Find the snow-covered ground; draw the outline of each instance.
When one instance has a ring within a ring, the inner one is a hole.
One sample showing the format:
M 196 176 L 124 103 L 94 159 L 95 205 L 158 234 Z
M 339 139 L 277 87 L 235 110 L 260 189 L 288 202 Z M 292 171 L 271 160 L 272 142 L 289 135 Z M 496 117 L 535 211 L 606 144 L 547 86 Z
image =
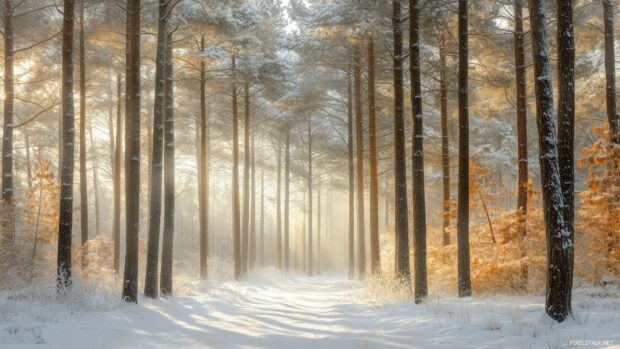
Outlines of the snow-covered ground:
M 57 302 L 52 291 L 39 293 L 36 299 L 15 292 L 0 294 L 0 348 L 295 348 L 529 348 L 620 348 L 620 303 L 618 286 L 576 289 L 574 304 L 576 317 L 561 324 L 556 324 L 543 315 L 542 297 L 475 297 L 466 299 L 430 297 L 425 304 L 416 305 L 411 302 L 371 301 L 363 283 L 347 280 L 346 275 L 330 274 L 311 278 L 296 274 L 283 274 L 270 270 L 260 270 L 242 282 L 226 281 L 215 284 L 193 282 L 189 291 L 171 299 L 149 300 L 141 298 L 139 305 L 125 304 L 117 300 L 113 293 L 100 295 L 87 292 L 76 292 L 69 301 Z M 48 294 L 48 299 L 39 299 L 42 295 Z

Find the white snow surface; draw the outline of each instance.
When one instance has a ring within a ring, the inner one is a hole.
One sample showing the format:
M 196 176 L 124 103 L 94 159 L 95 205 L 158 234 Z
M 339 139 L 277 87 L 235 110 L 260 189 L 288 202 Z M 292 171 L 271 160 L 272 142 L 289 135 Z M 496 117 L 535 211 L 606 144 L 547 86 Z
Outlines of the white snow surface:
M 141 297 L 138 305 L 124 303 L 107 296 L 74 297 L 70 303 L 57 301 L 52 288 L 47 299 L 29 300 L 27 295 L 0 293 L 0 348 L 316 348 L 620 348 L 620 292 L 618 284 L 603 288 L 579 288 L 574 291 L 574 317 L 559 325 L 544 315 L 543 296 L 487 296 L 464 298 L 430 296 L 424 304 L 417 305 L 412 302 L 371 299 L 370 293 L 363 282 L 347 280 L 344 274 L 332 274 L 310 277 L 299 274 L 284 274 L 271 269 L 263 269 L 254 272 L 241 282 L 225 281 L 212 284 L 205 282 L 192 282 L 190 291 L 172 298 L 152 300 Z

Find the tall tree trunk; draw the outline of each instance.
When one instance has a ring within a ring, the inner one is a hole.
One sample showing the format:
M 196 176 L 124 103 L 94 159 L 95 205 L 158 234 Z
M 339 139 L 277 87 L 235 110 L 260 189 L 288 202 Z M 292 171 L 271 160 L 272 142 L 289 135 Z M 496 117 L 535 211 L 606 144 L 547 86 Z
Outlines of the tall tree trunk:
M 73 89 L 73 51 L 74 17 L 74 0 L 64 0 L 63 17 L 62 81 L 62 103 L 63 121 L 62 125 L 63 153 L 61 167 L 61 184 L 60 188 L 59 219 L 57 265 L 57 290 L 60 292 L 67 288 L 71 287 L 72 281 L 71 258 L 73 207 L 74 148 L 75 132 L 75 123 Z
M 234 252 L 235 266 L 234 271 L 235 279 L 239 280 L 242 275 L 241 244 L 240 207 L 239 190 L 239 165 L 238 122 L 238 111 L 235 57 L 233 55 L 232 60 L 233 81 L 232 86 L 233 132 L 233 175 L 232 179 L 233 193 L 233 236 Z
M 281 146 L 281 142 L 282 141 L 278 140 L 277 155 L 277 183 L 276 206 L 277 204 L 276 213 L 276 228 L 277 230 L 276 235 L 277 261 L 279 269 L 283 269 L 282 232 L 281 192 L 282 152 Z
M 174 134 L 175 130 L 174 103 L 174 76 L 173 53 L 173 32 L 167 33 L 166 43 L 164 101 L 165 108 L 164 119 L 164 213 L 164 221 L 162 243 L 161 268 L 160 279 L 160 291 L 163 296 L 172 295 L 173 287 L 173 254 L 175 207 L 175 139 Z
M 209 201 L 209 175 L 208 156 L 209 128 L 206 111 L 206 69 L 204 60 L 201 60 L 200 69 L 200 135 L 199 166 L 198 170 L 199 182 L 199 200 L 200 258 L 200 276 L 202 280 L 206 280 L 208 273 L 208 251 L 209 241 L 208 237 L 209 233 L 208 211 Z M 205 51 L 205 35 L 203 34 L 200 41 L 201 52 Z
M 254 268 L 256 260 L 256 189 L 255 163 L 254 142 L 254 132 L 252 132 L 250 143 L 250 170 L 251 174 L 250 185 L 250 217 L 249 240 L 249 268 L 252 269 Z
M 374 42 L 371 35 L 368 42 L 368 100 L 369 156 L 370 178 L 370 234 L 371 272 L 375 274 L 380 273 L 381 269 L 379 238 L 379 226 L 378 181 L 377 146 L 376 121 L 375 92 L 375 57 Z
M 471 296 L 472 292 L 471 288 L 470 267 L 469 236 L 469 124 L 468 101 L 468 0 L 459 0 L 459 17 L 458 21 L 459 33 L 459 78 L 458 85 L 459 113 L 459 159 L 458 200 L 457 235 L 458 251 L 458 291 L 459 297 Z
M 364 207 L 364 169 L 363 162 L 364 160 L 363 137 L 362 102 L 361 89 L 361 56 L 359 46 L 356 46 L 354 60 L 354 80 L 355 112 L 356 154 L 357 165 L 356 167 L 357 175 L 357 215 L 358 237 L 358 267 L 360 278 L 364 276 L 366 267 L 365 234 Z
M 2 147 L 2 199 L 4 207 L 2 221 L 2 241 L 7 241 L 14 242 L 15 234 L 15 220 L 14 215 L 15 211 L 13 199 L 13 140 L 14 106 L 14 46 L 13 23 L 13 14 L 14 8 L 12 0 L 5 0 L 4 23 L 4 116 Z
M 355 266 L 354 257 L 354 233 L 355 225 L 354 221 L 355 209 L 355 201 L 354 162 L 354 157 L 353 120 L 353 103 L 351 75 L 349 72 L 348 76 L 347 87 L 347 124 L 348 132 L 347 136 L 348 156 L 348 169 L 349 179 L 348 177 L 349 193 L 348 199 L 349 207 L 348 214 L 349 218 L 348 227 L 349 232 L 348 237 L 348 275 L 349 279 L 353 279 Z
M 527 138 L 527 102 L 525 54 L 523 23 L 523 11 L 522 0 L 515 0 L 514 4 L 515 28 L 514 36 L 515 44 L 515 67 L 516 81 L 517 103 L 517 132 L 518 154 L 518 192 L 517 196 L 518 224 L 519 234 L 522 240 L 522 257 L 524 261 L 527 254 L 526 244 L 527 224 L 528 178 L 528 161 Z M 524 263 L 522 270 L 522 276 L 524 289 L 527 289 L 528 272 L 528 266 Z
M 31 159 L 30 140 L 29 133 L 26 129 L 24 131 L 26 154 L 27 178 L 27 183 L 29 192 L 32 188 L 32 170 Z
M 92 122 L 89 122 L 89 138 L 91 146 L 90 146 L 92 161 L 91 159 L 92 165 L 93 187 L 94 194 L 95 208 L 95 235 L 100 234 L 100 210 L 99 191 L 98 180 L 97 161 L 97 157 L 93 135 L 93 129 Z
M 414 215 L 414 241 L 415 257 L 414 264 L 415 286 L 415 302 L 419 303 L 428 295 L 427 284 L 426 247 L 426 220 L 424 174 L 423 126 L 423 117 L 420 64 L 420 56 L 419 19 L 420 7 L 417 0 L 409 0 L 410 16 L 409 36 L 410 48 L 410 79 L 412 83 L 411 99 L 413 115 L 412 150 L 413 197 Z
M 244 86 L 244 160 L 243 183 L 243 205 L 242 228 L 242 252 L 241 256 L 242 270 L 242 274 L 245 275 L 248 269 L 249 255 L 249 204 L 250 196 L 249 192 L 250 172 L 250 127 L 250 110 L 249 83 L 245 81 Z
M 563 198 L 563 216 L 565 224 L 565 228 L 569 235 L 568 239 L 572 242 L 574 241 L 574 134 L 575 112 L 575 51 L 573 17 L 573 0 L 558 0 L 557 7 L 558 27 L 557 31 L 558 49 L 557 53 L 559 89 L 558 98 L 558 117 L 557 121 L 558 131 L 558 140 L 557 145 L 560 176 Z M 574 257 L 572 252 L 561 262 L 568 262 L 566 286 L 568 294 L 567 313 L 572 313 L 571 304 L 572 292 Z
M 158 29 L 157 42 L 155 84 L 152 141 L 152 147 L 150 164 L 150 194 L 147 259 L 144 293 L 146 297 L 154 298 L 158 297 L 158 268 L 162 203 L 162 169 L 164 138 L 164 110 L 166 50 L 168 5 L 169 0 L 159 0 L 159 7 Z
M 139 212 L 140 196 L 140 17 L 141 5 L 140 0 L 128 0 L 127 9 L 127 47 L 126 63 L 125 118 L 126 122 L 125 135 L 125 143 L 126 147 L 125 156 L 125 191 L 126 213 L 125 217 L 126 227 L 126 242 L 125 265 L 122 297 L 125 301 L 137 303 L 138 277 Z
M 115 273 L 118 274 L 120 270 L 120 242 L 121 208 L 121 165 L 122 143 L 122 87 L 121 85 L 122 81 L 121 74 L 118 74 L 116 79 L 117 87 L 117 104 L 116 127 L 116 137 L 114 153 L 114 178 L 113 176 L 114 194 L 113 221 L 114 258 L 113 265 Z
M 568 289 L 570 285 L 570 260 L 573 250 L 573 246 L 563 218 L 563 199 L 558 158 L 557 139 L 555 127 L 551 67 L 549 53 L 544 0 L 529 0 L 532 38 L 532 49 L 537 110 L 537 119 L 539 138 L 539 156 L 543 197 L 543 204 L 547 238 L 547 274 L 546 313 L 557 321 L 563 321 L 570 312 L 570 293 Z
M 84 13 L 84 2 L 80 0 L 79 4 L 80 18 L 79 41 L 79 63 L 80 85 L 80 121 L 79 138 L 80 144 L 79 151 L 80 173 L 80 223 L 81 241 L 80 243 L 82 248 L 81 255 L 82 268 L 86 267 L 87 263 L 87 253 L 85 245 L 88 239 L 88 227 L 89 223 L 88 216 L 88 191 L 87 178 L 86 155 L 86 109 L 85 54 Z
M 285 197 L 284 201 L 284 270 L 287 271 L 289 270 L 290 255 L 289 246 L 289 207 L 290 191 L 289 193 L 290 185 L 290 129 L 291 128 L 287 127 L 285 139 L 285 164 L 284 193 Z
M 603 0 L 604 25 L 605 37 L 605 63 L 607 116 L 610 129 L 611 137 L 612 142 L 617 145 L 620 144 L 620 123 L 616 108 L 616 91 L 615 72 L 614 21 L 613 0 Z
M 312 158 L 313 157 L 312 152 L 312 118 L 311 115 L 308 119 L 307 129 L 308 135 L 308 194 L 308 262 L 308 276 L 313 276 L 314 272 L 313 263 L 314 263 L 313 256 L 313 204 L 312 198 L 313 199 L 312 183 L 313 179 Z
M 447 69 L 446 60 L 447 52 L 445 40 L 445 33 L 442 32 L 440 48 L 440 99 L 441 121 L 441 131 L 442 169 L 443 204 L 443 246 L 450 246 L 450 235 L 448 229 L 450 225 L 450 166 L 448 126 L 448 99 L 447 76 Z
M 396 242 L 395 257 L 396 277 L 403 280 L 408 285 L 410 281 L 408 222 L 407 191 L 406 166 L 405 139 L 404 111 L 403 64 L 401 2 L 400 0 L 393 0 L 393 14 L 392 18 L 394 43 L 393 68 L 394 90 L 394 146 L 395 152 L 394 162 L 395 184 L 395 230 Z
M 264 254 L 265 250 L 264 241 L 264 215 L 265 211 L 264 200 L 264 178 L 263 167 L 261 167 L 260 175 L 261 189 L 260 212 L 260 265 L 264 267 Z

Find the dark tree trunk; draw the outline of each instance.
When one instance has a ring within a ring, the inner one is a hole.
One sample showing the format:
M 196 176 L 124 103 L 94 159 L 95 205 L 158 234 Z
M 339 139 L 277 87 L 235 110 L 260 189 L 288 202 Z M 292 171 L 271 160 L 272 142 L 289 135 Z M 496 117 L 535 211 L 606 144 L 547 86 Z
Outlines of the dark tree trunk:
M 347 137 L 348 153 L 348 171 L 349 177 L 348 181 L 349 189 L 349 195 L 348 199 L 349 207 L 348 214 L 349 218 L 348 227 L 349 231 L 348 238 L 348 275 L 349 279 L 353 279 L 355 266 L 354 257 L 354 233 L 355 225 L 354 221 L 355 209 L 355 193 L 354 170 L 354 153 L 353 146 L 354 148 L 353 129 L 353 111 L 351 73 L 348 74 L 347 91 L 347 121 L 348 133 Z
M 308 136 L 308 183 L 307 181 L 308 189 L 308 248 L 308 276 L 313 276 L 314 272 L 313 247 L 313 192 L 312 183 L 313 179 L 312 156 L 313 158 L 312 150 L 312 118 L 309 116 L 307 128 Z
M 457 238 L 458 248 L 458 291 L 459 297 L 471 296 L 470 264 L 469 241 L 469 124 L 468 101 L 468 0 L 459 0 L 459 77 L 458 85 L 459 113 L 459 163 L 458 196 Z
M 244 160 L 243 183 L 243 205 L 242 228 L 242 244 L 241 265 L 242 275 L 246 275 L 248 268 L 249 258 L 249 218 L 250 214 L 249 210 L 250 198 L 249 188 L 250 182 L 250 127 L 250 106 L 249 83 L 245 81 L 244 88 Z
M 171 32 L 167 34 L 166 43 L 164 101 L 165 108 L 164 119 L 164 195 L 164 221 L 162 243 L 161 268 L 160 279 L 160 291 L 163 296 L 172 295 L 173 287 L 173 254 L 175 207 L 175 139 L 174 134 L 175 130 L 174 101 L 174 81 L 173 48 L 173 34 Z
M 125 111 L 126 126 L 125 131 L 125 168 L 126 174 L 125 178 L 126 226 L 126 242 L 125 265 L 122 297 L 125 301 L 137 303 L 138 279 L 139 212 L 140 196 L 140 16 L 141 0 L 128 0 L 127 9 L 127 24 L 126 87 L 125 96 L 126 100 Z
M 515 0 L 514 6 L 515 20 L 515 30 L 514 34 L 515 46 L 515 67 L 516 81 L 517 103 L 517 132 L 518 154 L 518 192 L 517 196 L 518 224 L 519 233 L 522 240 L 522 257 L 525 258 L 527 253 L 526 251 L 525 242 L 527 231 L 527 212 L 528 190 L 528 161 L 527 138 L 527 102 L 525 54 L 523 23 L 523 11 L 522 0 Z M 525 263 L 522 269 L 522 276 L 524 289 L 527 289 L 528 272 L 528 267 Z
M 450 246 L 450 235 L 448 229 L 450 225 L 450 166 L 448 126 L 448 99 L 447 76 L 447 71 L 446 58 L 447 52 L 445 41 L 445 34 L 442 34 L 440 49 L 440 99 L 441 121 L 441 131 L 442 169 L 443 204 L 443 246 Z
M 574 242 L 574 134 L 575 112 L 575 51 L 573 17 L 573 0 L 558 0 L 557 7 L 558 27 L 557 31 L 558 49 L 558 77 L 559 81 L 558 90 L 558 140 L 557 145 L 560 176 L 563 198 L 563 217 L 570 241 Z M 569 262 L 567 282 L 568 299 L 567 303 L 568 307 L 567 312 L 572 313 L 571 305 L 572 287 L 572 278 L 574 262 L 574 254 L 570 253 L 565 262 Z
M 59 292 L 67 288 L 71 287 L 72 281 L 71 257 L 73 210 L 74 153 L 75 127 L 74 103 L 73 94 L 73 51 L 74 17 L 74 0 L 64 0 L 63 15 L 62 72 L 62 134 L 63 146 L 60 181 L 61 181 L 60 192 L 57 267 L 57 288 Z
M 276 213 L 276 228 L 277 230 L 276 235 L 277 261 L 279 269 L 283 269 L 282 243 L 282 228 L 281 195 L 281 189 L 282 155 L 281 142 L 282 141 L 278 140 L 277 153 L 277 183 L 276 206 L 277 204 Z
M 88 217 L 88 191 L 87 178 L 86 155 L 87 150 L 86 143 L 86 108 L 85 53 L 84 14 L 84 3 L 80 0 L 79 12 L 80 10 L 79 47 L 79 63 L 80 85 L 80 115 L 79 144 L 80 190 L 80 213 L 81 253 L 82 268 L 86 267 L 87 263 L 87 253 L 85 245 L 88 239 L 88 226 L 89 222 Z
M 208 163 L 209 139 L 209 126 L 207 118 L 206 103 L 206 69 L 205 62 L 201 59 L 200 70 L 200 135 L 199 166 L 198 170 L 199 182 L 199 199 L 200 255 L 200 278 L 206 281 L 208 273 L 208 267 L 209 225 L 209 167 Z M 205 51 L 205 35 L 201 35 L 201 52 Z
M 233 173 L 232 177 L 233 201 L 233 232 L 234 254 L 235 266 L 234 271 L 235 279 L 239 280 L 242 275 L 241 244 L 240 205 L 239 190 L 239 168 L 238 119 L 237 85 L 236 82 L 236 69 L 235 58 L 233 55 L 232 60 L 233 83 L 232 86 L 233 132 Z
M 410 48 L 409 52 L 410 64 L 410 80 L 412 84 L 411 99 L 413 115 L 412 150 L 413 197 L 414 215 L 414 252 L 415 302 L 419 303 L 428 295 L 427 284 L 426 247 L 426 220 L 424 174 L 423 126 L 423 117 L 420 64 L 420 56 L 419 19 L 420 7 L 417 0 L 409 0 L 410 16 L 409 36 Z
M 616 98 L 615 65 L 614 18 L 613 4 L 613 0 L 603 0 L 604 25 L 605 37 L 605 64 L 607 117 L 610 128 L 611 138 L 612 142 L 617 145 L 620 144 L 620 121 L 617 113 Z
M 168 5 L 169 0 L 159 0 L 159 12 L 157 42 L 155 82 L 152 142 L 152 147 L 150 164 L 150 181 L 148 239 L 147 259 L 144 294 L 147 297 L 154 298 L 158 297 L 158 269 L 162 203 L 162 169 L 164 138 L 164 97 L 166 48 Z
M 249 268 L 252 269 L 255 267 L 256 259 L 256 187 L 255 164 L 254 132 L 252 132 L 250 143 L 250 170 L 251 174 L 250 185 L 250 216 L 249 239 Z
M 27 174 L 28 190 L 32 190 L 32 173 L 31 158 L 30 141 L 29 132 L 26 130 L 24 130 L 25 143 L 26 157 Z
M 364 203 L 364 169 L 363 162 L 364 160 L 363 137 L 362 102 L 361 89 L 361 56 L 359 46 L 356 46 L 354 60 L 354 85 L 355 107 L 355 126 L 356 160 L 357 164 L 356 168 L 357 180 L 357 216 L 358 238 L 358 270 L 361 279 L 365 275 L 366 263 L 365 238 Z
M 321 187 L 319 182 L 317 190 L 317 257 L 316 274 L 319 275 L 321 271 L 322 258 L 321 247 L 321 213 L 322 209 L 321 204 Z
M 120 270 L 120 247 L 121 213 L 121 165 L 122 143 L 122 87 L 121 85 L 122 81 L 121 74 L 117 74 L 117 100 L 116 137 L 114 153 L 114 178 L 113 176 L 114 194 L 113 223 L 114 257 L 113 265 L 115 273 L 118 274 Z
M 368 101 L 369 155 L 370 179 L 370 237 L 371 273 L 378 274 L 381 270 L 379 236 L 378 174 L 377 153 L 376 115 L 375 98 L 375 57 L 374 42 L 371 36 L 368 43 Z
M 396 240 L 395 259 L 396 277 L 403 280 L 406 284 L 410 283 L 408 223 L 407 190 L 406 167 L 405 139 L 404 106 L 403 66 L 401 0 L 393 0 L 393 14 L 392 18 L 394 45 L 393 68 L 394 90 L 394 146 L 395 152 L 394 162 L 395 184 L 395 232 Z
M 289 270 L 290 255 L 289 246 L 289 207 L 290 191 L 289 193 L 290 185 L 290 128 L 287 127 L 285 139 L 285 174 L 284 179 L 285 183 L 284 188 L 285 199 L 284 206 L 284 270 L 287 271 Z
M 3 136 L 2 145 L 2 198 L 4 206 L 2 220 L 2 241 L 14 241 L 15 234 L 14 229 L 13 174 L 13 141 L 14 107 L 14 46 L 13 23 L 13 14 L 14 8 L 12 0 L 5 0 L 4 23 L 4 112 Z
M 570 235 L 566 229 L 563 214 L 564 205 L 561 185 L 554 115 L 552 79 L 547 34 L 545 9 L 543 0 L 530 0 L 529 5 L 531 24 L 535 86 L 537 110 L 537 119 L 539 138 L 539 156 L 543 197 L 543 204 L 547 238 L 547 274 L 546 313 L 557 321 L 562 321 L 570 314 L 570 280 L 572 276 L 570 263 L 573 252 L 573 247 Z

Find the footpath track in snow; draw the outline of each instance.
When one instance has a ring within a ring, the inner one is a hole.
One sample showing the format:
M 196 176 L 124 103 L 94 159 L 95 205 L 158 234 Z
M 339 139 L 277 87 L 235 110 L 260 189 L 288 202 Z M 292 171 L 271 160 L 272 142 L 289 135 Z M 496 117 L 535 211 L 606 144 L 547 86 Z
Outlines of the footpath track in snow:
M 430 299 L 423 306 L 405 302 L 383 305 L 363 299 L 360 282 L 348 280 L 341 274 L 312 277 L 267 272 L 250 276 L 242 282 L 227 281 L 216 284 L 194 283 L 195 288 L 187 295 L 166 299 L 153 300 L 141 298 L 139 305 L 122 304 L 110 312 L 62 311 L 62 306 L 53 320 L 0 323 L 0 347 L 13 348 L 272 348 L 276 349 L 329 348 L 339 349 L 356 348 L 572 348 L 570 340 L 605 340 L 608 345 L 584 346 L 620 348 L 620 306 L 616 287 L 608 296 L 577 293 L 575 305 L 579 317 L 558 325 L 544 316 L 540 297 L 489 297 L 465 299 L 452 298 Z

